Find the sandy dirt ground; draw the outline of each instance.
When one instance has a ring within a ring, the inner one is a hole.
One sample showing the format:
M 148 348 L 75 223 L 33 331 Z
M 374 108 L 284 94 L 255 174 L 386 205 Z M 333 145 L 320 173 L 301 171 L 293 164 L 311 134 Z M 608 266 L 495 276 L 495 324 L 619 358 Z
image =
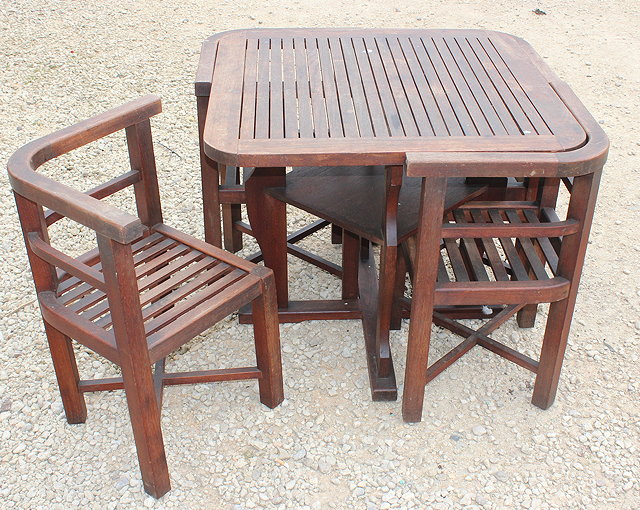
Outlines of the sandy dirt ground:
M 611 138 L 611 152 L 604 174 L 571 335 L 556 403 L 545 412 L 530 405 L 533 375 L 485 351 L 475 350 L 427 387 L 423 423 L 407 426 L 400 418 L 400 402 L 376 403 L 370 401 L 361 329 L 357 321 L 282 325 L 286 402 L 272 411 L 259 404 L 255 382 L 168 388 L 162 415 L 173 490 L 158 502 L 143 494 L 123 392 L 87 395 L 88 421 L 83 425 L 66 425 L 47 349 L 13 201 L 6 176 L 0 189 L 0 508 L 263 508 L 448 509 L 640 509 L 639 351 L 640 343 L 640 183 L 639 178 L 640 6 L 636 0 L 321 1 L 265 2 L 232 0 L 163 2 L 3 0 L 0 4 L 0 160 L 4 164 L 15 149 L 34 138 L 146 93 L 161 95 L 165 112 L 152 121 L 166 222 L 202 238 L 198 153 L 193 80 L 202 40 L 215 32 L 236 28 L 311 26 L 479 28 L 505 31 L 525 38 L 575 91 Z M 251 356 L 251 331 L 230 317 L 186 346 L 172 362 L 173 367 L 229 366 Z M 104 141 L 49 168 L 52 175 L 85 189 L 126 164 L 121 137 Z M 291 259 L 292 296 L 338 296 L 340 286 L 336 280 Z M 510 321 L 495 337 L 536 356 L 543 328 L 520 330 Z M 84 376 L 113 374 L 114 368 L 79 348 L 79 363 Z M 83 231 L 72 227 L 71 236 L 55 229 L 53 237 L 73 251 L 91 242 Z M 407 328 L 392 335 L 398 380 L 403 380 Z M 304 245 L 338 261 L 338 251 L 322 233 Z M 437 330 L 433 349 L 442 353 L 456 340 Z M 292 212 L 292 225 L 306 221 L 303 215 Z

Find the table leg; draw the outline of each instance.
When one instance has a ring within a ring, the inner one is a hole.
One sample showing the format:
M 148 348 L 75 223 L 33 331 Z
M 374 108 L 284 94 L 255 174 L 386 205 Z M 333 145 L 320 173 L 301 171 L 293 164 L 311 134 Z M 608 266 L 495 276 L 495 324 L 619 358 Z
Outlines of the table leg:
M 377 298 L 377 311 L 375 335 L 375 356 L 376 364 L 375 377 L 379 379 L 386 379 L 393 378 L 393 366 L 389 341 L 396 277 L 398 249 L 397 224 L 398 201 L 403 177 L 403 166 L 388 166 L 385 170 L 385 204 L 383 221 L 384 229 L 384 241 L 381 252 L 379 286 Z
M 286 205 L 263 192 L 265 188 L 286 186 L 286 167 L 259 167 L 250 171 L 245 181 L 245 188 L 247 212 L 253 233 L 262 252 L 265 265 L 274 271 L 278 308 L 286 308 L 288 304 L 288 279 L 286 238 L 287 234 L 286 215 Z

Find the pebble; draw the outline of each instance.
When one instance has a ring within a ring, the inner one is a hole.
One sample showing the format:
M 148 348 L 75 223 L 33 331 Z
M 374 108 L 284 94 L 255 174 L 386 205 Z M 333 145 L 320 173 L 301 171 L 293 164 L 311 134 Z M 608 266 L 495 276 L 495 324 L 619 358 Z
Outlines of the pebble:
M 477 436 L 481 436 L 487 433 L 487 431 L 485 427 L 481 425 L 477 425 L 472 428 L 472 430 L 473 434 Z

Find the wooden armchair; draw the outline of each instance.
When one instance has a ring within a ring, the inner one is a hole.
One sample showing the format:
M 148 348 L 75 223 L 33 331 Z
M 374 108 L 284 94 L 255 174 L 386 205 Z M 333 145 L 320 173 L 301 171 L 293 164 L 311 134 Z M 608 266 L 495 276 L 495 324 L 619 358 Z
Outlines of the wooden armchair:
M 283 401 L 283 391 L 276 303 L 272 272 L 182 233 L 163 224 L 149 119 L 162 111 L 159 97 L 147 96 L 32 142 L 18 150 L 9 160 L 8 167 L 53 362 L 68 423 L 82 423 L 87 419 L 83 392 L 125 389 L 145 491 L 160 498 L 170 487 L 160 422 L 160 411 L 163 386 L 252 378 L 259 379 L 260 401 L 271 408 Z M 226 316 L 248 303 L 253 305 L 255 346 L 257 366 L 192 372 L 171 373 L 165 372 L 165 357 L 170 353 Z M 126 135 L 132 170 L 84 194 L 34 171 L 43 163 L 124 128 Z M 47 228 L 63 216 L 95 230 L 98 248 L 75 259 L 50 245 Z M 122 377 L 96 380 L 80 380 L 70 339 L 77 341 L 120 367 Z M 131 185 L 134 187 L 138 216 L 131 215 L 99 200 Z
M 543 409 L 549 408 L 555 398 L 591 225 L 601 173 L 608 151 L 608 140 L 597 123 L 567 88 L 557 91 L 583 121 L 588 137 L 586 145 L 574 150 L 555 154 L 525 153 L 437 153 L 407 155 L 406 171 L 409 176 L 424 177 L 420 216 L 421 226 L 416 237 L 404 244 L 410 266 L 414 266 L 412 282 L 413 292 L 403 400 L 403 415 L 405 422 L 421 421 L 425 385 L 477 344 L 537 374 L 531 403 Z M 501 200 L 469 202 L 450 212 L 442 223 L 448 178 L 457 177 L 513 177 L 536 177 L 539 192 L 535 200 Z M 539 359 L 535 360 L 490 337 L 491 333 L 516 313 L 538 303 L 551 303 Z M 476 331 L 437 312 L 440 306 L 497 305 L 500 311 Z M 432 320 L 436 324 L 464 337 L 464 341 L 427 368 Z M 553 207 L 557 185 L 561 180 L 570 185 L 570 198 L 565 218 L 561 219 Z

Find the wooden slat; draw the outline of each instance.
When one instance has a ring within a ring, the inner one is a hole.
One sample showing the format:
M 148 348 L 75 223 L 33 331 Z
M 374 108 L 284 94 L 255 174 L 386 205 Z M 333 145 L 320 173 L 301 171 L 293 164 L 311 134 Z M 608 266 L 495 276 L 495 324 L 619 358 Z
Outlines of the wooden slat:
M 513 243 L 509 237 L 498 237 L 507 258 L 509 262 L 513 278 L 520 281 L 528 280 L 528 274 L 519 257 Z M 503 225 L 503 220 L 499 212 L 495 209 L 488 210 L 489 218 L 497 225 Z
M 164 279 L 170 276 L 174 273 L 191 264 L 202 259 L 204 265 L 198 267 L 206 267 L 207 262 L 212 263 L 216 260 L 206 256 L 197 251 L 192 251 L 184 255 L 179 257 L 169 262 L 166 266 L 161 268 L 153 273 L 139 278 L 138 281 L 138 288 L 140 292 L 152 287 Z
M 97 314 L 100 315 L 108 308 L 108 303 L 105 292 L 97 289 L 94 289 L 93 291 L 84 295 L 79 299 L 73 302 L 66 301 L 65 304 L 69 309 L 77 313 L 84 312 L 84 311 L 101 303 L 104 308 L 102 312 Z
M 492 60 L 484 46 L 479 39 L 471 37 L 467 39 L 471 48 L 482 67 L 488 76 L 500 97 L 502 102 L 507 110 L 518 126 L 520 133 L 527 135 L 532 135 L 539 134 L 521 107 L 509 85 L 505 80 Z
M 270 39 L 271 51 L 270 95 L 270 106 L 269 121 L 270 127 L 269 134 L 269 138 L 274 139 L 279 139 L 284 138 L 284 108 L 283 87 L 282 64 L 282 41 L 279 37 Z
M 256 109 L 257 79 L 257 63 L 258 43 L 257 39 L 249 38 L 246 43 L 246 50 L 245 55 L 241 113 L 239 138 L 246 139 L 253 139 L 255 135 Z
M 521 131 L 515 121 L 498 92 L 496 85 L 492 80 L 486 68 L 479 59 L 470 43 L 469 38 L 454 38 L 472 72 L 490 103 L 491 107 L 495 112 L 506 132 L 511 135 L 520 135 Z
M 148 260 L 172 248 L 178 244 L 175 240 L 165 238 L 159 242 L 154 244 L 149 247 L 146 247 L 135 254 L 133 256 L 134 265 L 138 266 L 139 265 L 144 263 Z
M 185 328 L 181 320 L 169 323 L 148 337 L 148 342 L 151 360 L 153 361 L 164 357 L 183 344 L 185 340 L 192 338 L 203 331 L 212 324 L 222 319 L 259 295 L 261 291 L 258 277 L 247 275 L 236 283 L 223 289 L 215 297 L 208 296 L 195 307 L 191 307 L 187 310 L 178 310 L 178 314 L 184 314 L 189 326 Z M 165 315 L 174 313 L 173 309 Z
M 537 237 L 536 241 L 540 247 L 545 258 L 554 275 L 556 274 L 558 259 L 558 255 L 548 237 Z M 525 210 L 524 213 L 528 222 L 534 224 L 540 222 L 533 211 Z
M 343 137 L 344 133 L 341 114 L 336 85 L 336 81 L 333 64 L 327 38 L 323 37 L 317 39 L 319 59 L 323 86 L 324 97 L 328 122 L 329 137 Z
M 63 303 L 68 303 L 94 289 L 92 285 L 85 283 L 78 285 L 81 281 L 74 277 L 65 281 L 59 285 L 57 293 Z M 156 232 L 155 232 L 133 243 L 131 248 L 134 255 L 157 244 L 166 237 Z M 91 266 L 97 270 L 101 270 L 102 266 L 100 261 L 94 258 L 94 252 L 99 258 L 99 251 L 93 250 L 83 255 L 96 262 Z
M 292 37 L 283 37 L 282 42 L 282 63 L 283 69 L 282 73 L 283 81 L 284 107 L 284 136 L 287 138 L 299 138 L 298 123 L 298 114 L 296 93 L 295 57 Z
M 444 262 L 442 258 L 442 255 L 440 255 L 438 263 L 438 274 L 437 281 L 442 282 L 446 282 L 450 281 L 450 278 L 448 273 Z
M 164 224 L 154 226 L 154 229 L 165 236 L 169 237 L 198 251 L 230 265 L 245 270 L 243 271 L 250 272 L 255 269 L 255 265 L 235 255 L 207 243 L 196 238 L 192 237 Z
M 422 136 L 435 134 L 429 118 L 429 113 L 426 109 L 424 100 L 421 96 L 421 91 L 414 80 L 406 58 L 399 43 L 398 38 L 394 37 L 386 37 L 385 41 L 389 47 L 391 58 L 399 76 L 399 80 L 394 80 L 393 85 L 396 88 L 400 87 L 406 96 L 418 133 Z M 423 93 L 433 101 L 430 91 L 427 90 Z M 435 118 L 440 116 L 436 110 L 433 114 Z M 412 52 L 413 59 L 415 60 L 415 56 Z M 447 129 L 442 125 L 443 130 Z M 389 65 L 385 61 L 385 66 Z M 428 89 L 428 84 L 424 84 Z
M 306 38 L 306 54 L 309 73 L 309 80 L 311 96 L 312 110 L 312 114 L 314 125 L 314 132 L 315 138 L 327 138 L 329 135 L 326 106 L 324 96 L 322 76 L 318 51 L 318 42 L 316 38 Z
M 314 132 L 309 75 L 307 63 L 305 38 L 300 37 L 294 37 L 295 63 L 299 120 L 300 138 L 314 138 Z
M 490 223 L 470 223 L 444 224 L 442 234 L 443 238 L 482 237 L 501 237 L 528 238 L 545 236 L 552 237 L 556 237 L 575 233 L 579 227 L 579 223 L 574 220 L 568 220 L 551 224 L 522 224 L 516 225 L 508 223 L 502 223 L 498 224 Z
M 421 42 L 432 65 L 435 70 L 438 79 L 444 89 L 446 97 L 449 102 L 458 122 L 466 136 L 473 136 L 478 135 L 478 131 L 472 120 L 470 115 L 459 93 L 443 59 L 435 45 L 433 38 L 421 38 Z
M 362 84 L 371 121 L 374 129 L 375 138 L 388 137 L 391 131 L 386 119 L 383 107 L 381 103 L 368 54 L 363 38 L 358 37 L 352 39 L 353 48 L 357 62 L 357 69 L 353 70 L 352 82 L 358 79 L 362 79 Z
M 504 266 L 504 264 L 499 254 L 492 238 L 481 238 L 481 241 L 490 266 L 497 281 L 508 281 L 509 277 Z M 477 210 L 470 210 L 473 221 L 483 223 L 484 219 L 481 211 Z
M 143 306 L 161 297 L 169 291 L 179 286 L 185 281 L 216 263 L 215 259 L 208 257 L 173 275 L 173 273 L 196 258 L 203 255 L 196 252 L 193 257 L 187 256 L 181 257 L 155 273 L 138 281 L 138 290 L 142 292 L 155 285 L 151 291 L 143 293 L 140 299 L 142 307 Z M 84 311 L 87 318 L 92 321 L 108 312 L 109 304 L 107 300 L 101 301 L 105 294 L 93 293 L 72 304 L 70 308 L 78 312 Z M 103 327 L 111 326 L 110 317 L 106 316 L 97 324 Z M 89 311 L 88 307 L 92 305 L 97 305 Z M 162 282 L 170 276 L 169 280 Z
M 182 244 L 177 244 L 164 252 L 153 258 L 148 258 L 142 263 L 137 265 L 135 270 L 136 274 L 136 278 L 140 278 L 154 272 L 159 268 L 178 257 L 188 254 L 191 250 L 191 248 Z
M 368 57 L 372 72 L 376 90 L 380 99 L 382 108 L 386 122 L 392 136 L 405 136 L 401 118 L 392 93 L 390 89 L 387 73 L 382 63 L 378 47 L 375 40 L 371 37 L 365 37 L 363 46 L 365 53 Z
M 408 61 L 413 62 L 413 54 L 417 60 L 417 68 L 412 70 L 412 74 L 419 84 L 422 85 L 421 72 L 429 90 L 437 107 L 435 110 L 432 103 L 427 104 L 428 111 L 433 112 L 438 111 L 442 119 L 446 129 L 446 133 L 439 129 L 439 124 L 437 119 L 432 114 L 430 117 L 434 126 L 434 131 L 440 136 L 460 136 L 464 135 L 463 129 L 454 111 L 432 62 L 427 53 L 422 41 L 418 38 L 412 38 L 405 41 L 401 38 L 401 43 L 406 55 L 411 56 Z
M 461 238 L 461 251 L 463 256 L 466 260 L 468 268 L 470 268 L 473 274 L 473 280 L 480 281 L 490 281 L 476 243 L 476 240 L 472 238 Z M 465 222 L 466 220 L 464 213 L 460 210 L 455 210 L 454 215 L 456 221 Z
M 492 90 L 492 86 L 489 91 L 485 90 L 474 70 L 471 66 L 461 48 L 460 42 L 460 38 L 452 37 L 444 37 L 444 43 L 449 51 L 458 70 L 460 77 L 464 82 L 472 95 L 474 100 L 477 105 L 482 116 L 485 120 L 490 128 L 491 134 L 496 134 L 500 135 L 508 133 L 504 125 L 497 113 L 488 95 Z M 518 134 L 517 128 L 514 124 L 514 130 L 511 134 Z M 463 44 L 466 41 L 462 39 Z
M 359 132 L 354 103 L 353 92 L 350 86 L 345 65 L 345 60 L 340 39 L 331 36 L 328 40 L 330 58 L 333 64 L 336 87 L 343 131 L 345 137 L 351 137 L 366 136 Z
M 258 43 L 257 76 L 256 106 L 255 123 L 255 139 L 269 139 L 270 117 L 270 40 L 264 37 L 259 39 Z
M 555 133 L 556 137 L 567 151 L 585 141 L 585 132 L 583 127 L 577 122 L 574 113 L 569 110 L 567 103 L 560 98 L 548 78 L 539 73 L 532 73 L 530 55 L 522 52 L 513 52 L 512 41 L 506 39 L 504 35 L 497 35 L 489 37 L 490 41 L 501 57 L 505 65 L 537 113 L 551 133 Z M 533 57 L 541 60 L 539 56 Z
M 344 39 L 339 39 L 339 44 L 344 60 L 346 73 L 352 99 L 357 119 L 359 134 L 360 138 L 367 138 L 375 136 L 386 136 L 386 125 L 384 132 L 374 132 L 374 125 L 367 106 L 367 101 L 363 84 L 353 43 L 349 37 Z M 332 51 L 338 52 L 337 45 L 332 43 Z
M 395 62 L 392 56 L 387 36 L 374 38 L 376 48 L 370 55 L 381 61 L 385 77 L 386 84 L 385 88 L 389 87 L 395 110 L 396 110 L 399 116 L 403 131 L 406 136 L 419 136 L 420 132 L 413 112 L 410 106 L 405 89 L 403 86 L 403 80 L 399 75 Z M 408 74 L 404 76 L 408 79 Z
M 461 205 L 459 208 L 466 209 L 486 209 L 499 207 L 501 209 L 530 209 L 537 210 L 539 206 L 538 202 L 530 201 L 479 201 L 471 201 Z
M 456 280 L 460 282 L 469 282 L 470 280 L 469 276 L 467 273 L 460 250 L 456 242 L 451 239 L 444 239 L 445 246 Z
M 236 269 L 210 284 L 201 291 L 191 295 L 184 301 L 174 305 L 166 311 L 157 316 L 155 309 L 152 316 L 148 315 L 147 309 L 142 310 L 144 318 L 151 317 L 151 320 L 145 323 L 145 330 L 147 335 L 151 335 L 179 317 L 179 316 L 188 312 L 206 300 L 210 300 L 208 304 L 213 309 L 218 303 L 214 296 L 241 279 L 247 275 L 242 271 Z M 170 302 L 175 303 L 173 299 Z M 183 286 L 180 291 L 184 288 Z
M 510 92 L 515 98 L 518 104 L 534 127 L 538 134 L 549 134 L 550 130 L 534 106 L 501 56 L 497 51 L 492 41 L 488 38 L 480 38 L 479 42 L 509 88 Z
M 452 52 L 457 47 L 452 47 L 444 40 L 440 38 L 434 38 L 433 43 L 441 58 L 460 98 L 461 98 L 465 108 L 469 115 L 477 132 L 482 136 L 490 136 L 496 134 L 491 128 L 480 104 L 470 88 L 469 82 L 472 78 L 463 76 L 457 60 Z
M 206 258 L 181 270 L 172 275 L 169 279 L 157 285 L 141 295 L 140 302 L 143 307 L 152 302 L 155 310 L 145 309 L 143 313 L 143 317 L 148 317 L 157 312 L 164 304 L 175 302 L 187 296 L 192 292 L 198 289 L 198 281 L 210 281 L 221 276 L 224 272 L 229 270 L 229 266 L 210 258 Z M 181 288 L 180 286 L 192 278 L 195 279 L 188 284 Z
M 519 238 L 518 241 L 520 244 L 521 249 L 525 256 L 529 265 L 533 271 L 537 279 L 540 280 L 548 279 L 548 276 L 544 268 L 544 264 L 538 256 L 530 238 Z M 507 210 L 505 212 L 510 222 L 516 225 L 523 225 L 518 215 L 515 210 Z
M 567 297 L 569 290 L 569 282 L 566 278 L 556 277 L 551 279 L 540 281 L 534 280 L 501 282 L 497 281 L 483 282 L 475 282 L 471 285 L 466 282 L 438 282 L 435 295 L 435 305 L 473 305 L 479 303 L 484 303 L 488 305 L 504 304 L 539 303 L 547 303 L 561 300 Z

